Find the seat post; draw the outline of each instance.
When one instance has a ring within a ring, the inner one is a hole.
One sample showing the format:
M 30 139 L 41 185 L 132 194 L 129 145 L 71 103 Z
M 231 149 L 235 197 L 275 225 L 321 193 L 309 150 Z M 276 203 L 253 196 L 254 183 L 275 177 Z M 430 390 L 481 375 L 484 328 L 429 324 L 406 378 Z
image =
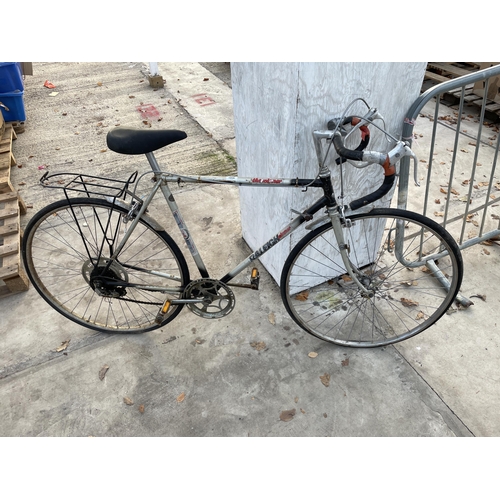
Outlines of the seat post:
M 145 154 L 152 169 L 155 173 L 161 173 L 161 170 L 159 165 L 155 157 L 153 152 L 150 152 Z

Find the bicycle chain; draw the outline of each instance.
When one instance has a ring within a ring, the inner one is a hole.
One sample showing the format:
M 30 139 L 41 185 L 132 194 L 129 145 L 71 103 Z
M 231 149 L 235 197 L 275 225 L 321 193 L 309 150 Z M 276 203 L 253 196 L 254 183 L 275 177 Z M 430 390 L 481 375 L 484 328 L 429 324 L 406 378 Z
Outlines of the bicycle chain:
M 163 306 L 164 303 L 157 303 L 151 302 L 141 301 L 130 299 L 125 298 L 121 297 L 105 297 L 103 298 L 114 299 L 125 301 L 136 303 L 138 304 L 151 305 Z

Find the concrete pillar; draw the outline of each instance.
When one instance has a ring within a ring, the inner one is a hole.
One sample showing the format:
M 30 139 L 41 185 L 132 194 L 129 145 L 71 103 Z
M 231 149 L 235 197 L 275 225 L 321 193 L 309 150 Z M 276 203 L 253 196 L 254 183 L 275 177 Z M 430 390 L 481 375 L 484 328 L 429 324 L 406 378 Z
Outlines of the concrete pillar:
M 151 76 L 158 76 L 159 74 L 158 63 L 156 62 L 149 62 L 149 72 Z
M 329 119 L 341 115 L 348 104 L 360 96 L 380 111 L 386 120 L 386 129 L 399 138 L 406 111 L 419 94 L 427 63 L 297 63 L 231 63 L 231 72 L 238 171 L 238 175 L 265 178 L 287 177 L 314 178 L 317 173 L 317 163 L 311 131 L 325 128 Z M 244 239 L 253 250 L 257 249 L 284 226 L 293 216 L 291 209 L 301 211 L 321 195 L 321 190 L 311 188 L 304 194 L 301 189 L 241 187 L 240 194 L 242 230 Z M 347 187 L 346 203 L 375 190 L 384 179 L 381 166 L 372 166 L 361 170 L 348 166 L 345 170 L 344 182 Z M 260 261 L 278 283 L 283 264 L 290 251 L 306 231 L 302 229 L 261 257 Z M 381 134 L 373 130 L 369 149 L 388 150 L 388 146 Z M 331 154 L 332 178 L 339 194 L 338 169 L 334 164 L 335 154 Z M 391 193 L 374 206 L 389 206 Z M 358 103 L 350 114 L 361 114 L 366 108 Z

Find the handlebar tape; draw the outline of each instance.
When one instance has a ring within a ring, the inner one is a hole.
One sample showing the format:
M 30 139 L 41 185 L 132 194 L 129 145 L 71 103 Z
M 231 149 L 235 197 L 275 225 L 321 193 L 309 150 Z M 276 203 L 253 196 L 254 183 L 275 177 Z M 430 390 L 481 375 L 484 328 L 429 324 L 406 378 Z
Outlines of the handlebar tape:
M 370 134 L 369 130 L 367 126 L 361 126 L 360 129 L 362 135 L 362 139 L 360 143 L 354 151 L 358 151 L 358 152 L 362 151 L 368 146 L 370 138 Z M 346 158 L 342 156 L 340 156 L 335 160 L 337 165 L 341 165 L 340 164 L 345 162 Z M 338 143 L 334 145 L 337 148 Z M 350 151 L 352 150 L 348 150 L 346 151 Z
M 359 145 L 356 150 L 351 150 L 343 146 L 342 138 L 340 134 L 336 133 L 333 138 L 333 142 L 336 150 L 338 154 L 342 160 L 348 159 L 356 161 L 363 161 L 363 152 L 359 149 Z
M 381 186 L 375 191 L 350 203 L 348 206 L 353 211 L 370 204 L 380 199 L 390 191 L 394 184 L 396 173 L 395 166 L 390 164 L 389 156 L 386 156 L 385 161 L 381 160 L 380 162 L 384 170 L 384 180 Z M 363 161 L 363 151 L 368 144 L 370 135 L 368 127 L 364 125 L 360 127 L 362 135 L 362 140 L 358 147 L 354 150 L 349 149 L 344 146 L 341 134 L 336 133 L 333 138 L 333 142 L 336 150 L 339 156 L 336 160 L 337 165 L 344 162 L 348 159 L 355 161 Z M 353 126 L 358 124 L 360 119 L 349 117 L 344 120 L 343 124 L 351 123 Z
M 393 185 L 396 175 L 394 174 L 384 176 L 384 181 L 378 189 L 372 193 L 356 200 L 352 202 L 347 206 L 354 211 L 379 199 L 389 192 Z

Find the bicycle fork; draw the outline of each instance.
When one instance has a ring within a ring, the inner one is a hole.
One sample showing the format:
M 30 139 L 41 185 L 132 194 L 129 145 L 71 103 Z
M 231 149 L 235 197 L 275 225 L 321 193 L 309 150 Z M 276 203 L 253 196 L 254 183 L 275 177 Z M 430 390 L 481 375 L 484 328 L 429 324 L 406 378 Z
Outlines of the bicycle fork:
M 359 279 L 361 272 L 354 266 L 349 258 L 350 249 L 349 245 L 344 238 L 343 227 L 345 226 L 350 227 L 350 220 L 345 218 L 343 214 L 343 210 L 337 206 L 327 209 L 328 215 L 331 221 L 335 237 L 338 244 L 341 257 L 346 270 L 348 274 L 360 290 L 362 295 L 366 298 L 370 298 L 374 296 L 374 291 L 367 288 Z

